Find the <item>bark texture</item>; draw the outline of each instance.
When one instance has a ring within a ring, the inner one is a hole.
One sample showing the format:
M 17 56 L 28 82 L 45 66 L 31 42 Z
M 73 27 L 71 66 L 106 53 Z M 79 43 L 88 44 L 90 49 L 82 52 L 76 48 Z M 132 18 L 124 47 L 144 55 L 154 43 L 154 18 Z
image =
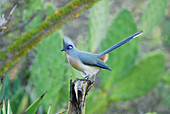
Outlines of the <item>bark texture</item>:
M 89 91 L 93 85 L 93 82 L 89 81 L 91 80 L 83 79 L 78 79 L 73 82 L 72 83 L 72 79 L 70 79 L 70 99 L 69 97 L 70 101 L 69 99 L 68 113 L 66 114 L 81 114 L 85 113 L 85 100 L 87 95 Z

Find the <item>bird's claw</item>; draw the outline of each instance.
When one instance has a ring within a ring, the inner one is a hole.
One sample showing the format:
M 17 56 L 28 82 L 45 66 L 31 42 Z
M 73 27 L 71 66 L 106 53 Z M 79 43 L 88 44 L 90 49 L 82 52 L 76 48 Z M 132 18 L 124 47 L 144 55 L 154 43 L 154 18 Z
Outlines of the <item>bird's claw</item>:
M 86 76 L 82 79 L 88 80 L 89 78 L 89 76 Z

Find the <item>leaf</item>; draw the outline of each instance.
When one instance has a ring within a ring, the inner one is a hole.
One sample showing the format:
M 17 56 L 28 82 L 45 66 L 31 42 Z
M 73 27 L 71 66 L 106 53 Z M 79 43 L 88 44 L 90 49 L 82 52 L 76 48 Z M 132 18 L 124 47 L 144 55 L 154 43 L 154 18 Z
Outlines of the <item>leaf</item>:
M 112 89 L 112 91 L 110 95 L 111 100 L 113 101 L 128 100 L 136 98 L 141 96 L 145 94 L 150 91 L 153 87 L 155 87 L 158 82 L 160 79 L 165 69 L 165 58 L 163 54 L 159 52 L 155 52 L 155 53 L 149 55 L 144 58 L 140 61 L 123 77 Z
M 20 105 L 20 101 L 21 102 L 25 92 L 25 88 L 24 87 L 22 88 L 16 88 L 19 90 L 15 90 L 15 93 L 10 97 L 8 98 L 11 98 L 10 105 L 11 105 L 11 109 L 14 111 L 19 111 L 17 110 L 21 107 L 17 107 Z M 20 86 L 21 86 L 21 85 L 20 84 Z M 24 110 L 25 110 L 25 109 L 24 108 Z
M 163 42 L 164 46 L 166 46 L 169 50 L 170 46 L 170 31 L 169 33 L 170 29 L 170 26 L 169 28 L 170 24 L 170 20 L 167 19 L 167 20 L 163 22 L 162 28 L 162 32 Z
M 2 89 L 5 76 L 5 74 L 3 74 L 3 77 L 2 75 L 0 82 L 1 80 L 0 85 L 0 92 L 1 90 Z
M 22 88 L 21 83 L 21 78 L 14 74 L 17 72 L 14 72 L 11 69 L 11 71 L 6 73 L 3 83 L 2 93 L 0 95 L 2 100 L 3 96 L 7 97 L 6 98 L 6 99 L 10 99 L 10 103 L 11 109 L 12 110 L 16 112 L 18 108 L 18 106 L 20 102 L 25 91 L 25 87 Z M 16 77 L 11 80 L 10 75 L 12 77 Z M 12 86 L 8 86 L 11 84 L 12 82 Z M 16 71 L 16 69 L 14 70 Z
M 48 108 L 51 103 L 53 106 L 51 110 L 52 112 L 57 110 L 58 108 L 63 107 L 63 104 L 61 103 L 65 103 L 67 100 L 68 93 L 65 91 L 68 91 L 67 88 L 68 81 L 66 76 L 64 76 L 65 72 L 65 59 L 66 61 L 65 53 L 63 53 L 60 51 L 62 48 L 62 39 L 60 34 L 59 33 L 55 33 L 48 38 L 47 38 L 39 44 L 38 48 L 37 48 L 35 60 L 33 65 L 32 66 L 31 74 L 32 74 L 31 80 L 33 81 L 34 85 L 34 91 L 33 91 L 37 96 L 41 95 L 42 91 L 44 91 L 48 90 L 48 93 L 44 99 L 43 106 L 44 107 L 46 112 L 48 111 Z
M 164 105 L 169 107 L 170 105 L 170 95 L 169 97 L 170 91 L 170 70 L 167 72 L 166 72 L 162 78 L 162 79 L 164 83 L 162 83 L 163 87 L 161 89 L 162 103 Z
M 91 91 L 87 97 L 86 111 L 84 112 L 87 114 L 94 114 L 92 113 L 98 114 L 100 113 L 101 114 L 105 112 L 107 107 L 106 97 L 106 93 L 104 93 L 99 89 L 95 89 L 92 93 Z
M 52 4 L 47 2 L 46 4 L 45 2 L 45 7 L 47 16 L 48 16 L 54 13 L 55 11 L 55 9 Z
M 46 93 L 46 92 L 41 96 L 33 103 L 24 111 L 28 114 L 35 114 L 43 98 Z
M 170 84 L 170 69 L 163 77 L 163 81 L 169 84 Z
M 162 32 L 161 27 L 157 26 L 158 27 L 155 27 L 152 31 L 150 36 L 148 37 L 150 37 L 148 41 L 147 41 L 149 45 L 148 44 L 148 48 L 152 49 L 155 48 L 160 47 L 162 44 L 162 37 L 161 33 L 162 35 L 161 30 Z
M 47 114 L 51 114 L 51 106 L 50 104 Z
M 102 87 L 107 90 L 121 77 L 124 75 L 131 69 L 135 62 L 138 55 L 139 49 L 138 51 L 139 42 L 139 38 L 136 38 L 134 39 L 115 50 L 109 53 L 109 58 L 107 62 L 105 63 L 110 67 L 112 71 L 104 70 L 101 73 Z M 113 21 L 108 31 L 107 32 L 106 39 L 102 42 L 101 47 L 102 52 L 120 41 L 133 34 L 137 32 L 137 29 L 136 24 L 132 15 L 128 10 L 123 10 L 121 11 L 120 11 L 116 18 Z
M 23 96 L 21 101 L 19 105 L 18 106 L 17 114 L 22 114 L 25 110 L 28 105 L 29 101 L 29 97 L 27 93 L 25 93 L 24 96 Z
M 0 90 L 1 92 L 2 85 L 0 82 Z
M 105 37 L 108 26 L 109 10 L 109 4 L 108 0 L 101 0 L 101 1 L 94 5 L 91 10 L 90 14 L 89 27 L 89 44 L 90 50 L 91 52 L 95 52 L 97 48 L 98 48 L 101 43 L 101 42 Z
M 144 32 L 145 35 L 151 32 L 154 27 L 162 20 L 165 14 L 165 10 L 167 6 L 167 0 L 149 0 L 148 4 L 142 16 L 141 21 L 141 27 Z
M 3 99 L 3 103 L 2 112 L 4 114 L 6 114 L 6 108 L 5 103 L 5 99 Z
M 8 107 L 7 114 L 13 114 L 11 108 L 10 104 L 10 100 L 8 100 Z

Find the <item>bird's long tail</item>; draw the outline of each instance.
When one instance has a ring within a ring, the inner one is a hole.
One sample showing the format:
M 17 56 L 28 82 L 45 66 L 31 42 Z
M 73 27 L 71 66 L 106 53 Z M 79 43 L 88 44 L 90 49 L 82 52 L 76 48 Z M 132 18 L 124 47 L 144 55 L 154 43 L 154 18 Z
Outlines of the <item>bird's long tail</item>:
M 129 41 L 134 38 L 142 34 L 143 32 L 144 31 L 139 31 L 141 32 L 138 32 L 134 34 L 123 40 L 114 45 L 106 50 L 100 53 L 99 55 L 104 55 L 117 48 Z

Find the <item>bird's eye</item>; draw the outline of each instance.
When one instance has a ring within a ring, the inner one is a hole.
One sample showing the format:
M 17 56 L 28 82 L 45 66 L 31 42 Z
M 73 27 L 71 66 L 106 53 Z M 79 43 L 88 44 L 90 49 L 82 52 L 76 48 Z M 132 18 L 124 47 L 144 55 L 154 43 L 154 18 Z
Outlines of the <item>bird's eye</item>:
M 73 48 L 73 46 L 72 45 L 68 45 L 66 49 L 69 50 Z

